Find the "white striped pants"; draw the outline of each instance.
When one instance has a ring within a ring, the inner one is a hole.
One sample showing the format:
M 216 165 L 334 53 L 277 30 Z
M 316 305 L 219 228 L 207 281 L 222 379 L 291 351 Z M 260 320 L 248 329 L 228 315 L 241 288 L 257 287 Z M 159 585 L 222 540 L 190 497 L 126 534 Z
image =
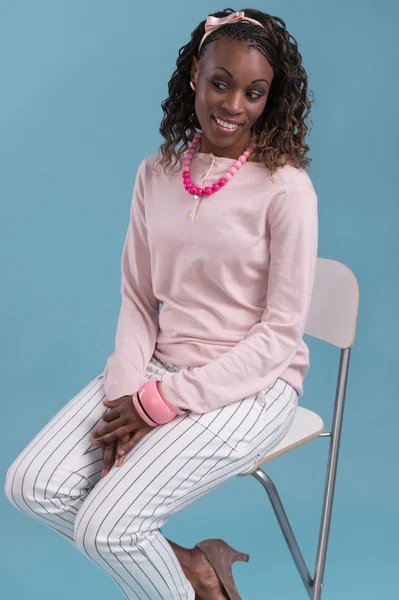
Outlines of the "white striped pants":
M 91 433 L 103 423 L 102 417 L 106 410 L 101 402 L 105 399 L 102 374 L 94 379 L 65 406 L 26 447 L 8 469 L 5 490 L 10 502 L 20 510 L 61 534 L 111 577 L 119 587 L 125 598 L 137 600 L 194 600 L 195 594 L 170 545 L 160 531 L 170 515 L 177 513 L 236 475 L 248 471 L 266 451 L 278 443 L 290 427 L 296 411 L 298 396 L 294 388 L 279 378 L 267 390 L 205 414 L 190 413 L 177 417 L 170 423 L 155 427 L 128 453 L 121 467 L 113 467 L 103 479 L 100 474 L 103 466 L 101 447 L 92 446 Z M 163 379 L 183 368 L 163 363 L 153 357 L 147 367 L 147 379 Z

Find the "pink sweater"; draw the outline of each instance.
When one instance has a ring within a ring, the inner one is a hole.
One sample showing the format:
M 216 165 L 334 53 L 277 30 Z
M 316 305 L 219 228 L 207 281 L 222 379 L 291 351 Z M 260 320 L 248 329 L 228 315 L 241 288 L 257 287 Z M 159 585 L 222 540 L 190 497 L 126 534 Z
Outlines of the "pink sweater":
M 314 278 L 318 238 L 317 196 L 308 173 L 286 165 L 276 173 L 272 182 L 263 163 L 247 162 L 226 186 L 213 195 L 195 200 L 183 187 L 180 171 L 171 176 L 154 171 L 153 166 L 158 154 L 143 159 L 137 174 L 131 207 L 131 215 L 122 255 L 121 307 L 117 327 L 114 353 L 109 357 L 104 372 L 105 391 L 109 399 L 135 393 L 144 381 L 146 367 L 152 355 L 171 364 L 194 368 L 177 372 L 164 380 L 162 387 L 168 399 L 177 406 L 198 413 L 204 413 L 234 402 L 270 386 L 278 377 L 288 382 L 303 396 L 303 381 L 309 368 L 309 350 L 302 338 L 309 309 Z M 193 183 L 204 188 L 219 179 L 232 164 L 232 160 L 198 152 L 190 165 Z

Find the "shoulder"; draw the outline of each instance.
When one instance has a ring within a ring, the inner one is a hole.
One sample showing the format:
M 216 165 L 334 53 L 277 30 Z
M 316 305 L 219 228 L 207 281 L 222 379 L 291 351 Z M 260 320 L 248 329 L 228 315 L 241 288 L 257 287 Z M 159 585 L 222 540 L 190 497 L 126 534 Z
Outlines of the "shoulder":
M 148 167 L 153 168 L 158 160 L 161 158 L 161 154 L 160 152 L 156 152 L 146 156 L 143 160 L 142 162 Z
M 297 168 L 290 165 L 286 165 L 277 170 L 275 176 L 279 183 L 277 187 L 278 192 L 275 199 L 276 204 L 284 202 L 290 204 L 290 203 L 317 205 L 318 199 L 316 191 L 311 178 L 306 170 Z
M 155 173 L 159 175 L 159 174 L 164 173 L 164 169 L 160 168 L 158 164 L 162 157 L 162 155 L 160 151 L 148 155 L 142 160 L 142 164 L 145 169 L 149 172 Z
M 156 177 L 167 177 L 167 176 L 164 170 L 159 164 L 161 157 L 161 152 L 158 152 L 151 154 L 144 157 L 139 164 L 137 171 L 137 179 L 141 180 L 144 183 L 148 184 Z
M 142 158 L 139 164 L 137 171 L 139 173 L 154 170 L 157 161 L 160 157 L 160 153 L 158 152 L 146 156 Z
M 292 219 L 296 221 L 311 218 L 317 218 L 318 206 L 318 197 L 312 181 L 306 170 L 296 168 L 290 165 L 285 165 L 277 170 L 273 176 L 276 181 L 276 191 L 270 206 L 270 217 L 279 220 L 288 220 Z
M 277 170 L 275 176 L 279 181 L 280 185 L 279 186 L 280 190 L 284 192 L 287 196 L 299 189 L 304 188 L 308 188 L 308 190 L 315 193 L 315 189 L 310 176 L 306 170 L 297 168 L 288 164 Z

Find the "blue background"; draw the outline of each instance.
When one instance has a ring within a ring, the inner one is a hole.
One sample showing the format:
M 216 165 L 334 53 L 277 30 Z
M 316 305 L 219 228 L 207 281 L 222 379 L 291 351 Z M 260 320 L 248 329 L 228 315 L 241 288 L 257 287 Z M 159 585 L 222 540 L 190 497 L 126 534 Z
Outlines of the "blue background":
M 4 481 L 7 467 L 51 417 L 101 370 L 112 350 L 120 300 L 120 255 L 127 226 L 133 183 L 140 160 L 158 149 L 161 107 L 179 48 L 188 41 L 190 32 L 207 14 L 230 5 L 214 1 L 189 2 L 74 0 L 0 1 L 0 153 L 1 367 L 2 419 L 0 470 Z M 252 6 L 282 17 L 298 42 L 316 99 L 311 116 L 314 124 L 309 140 L 313 160 L 310 173 L 319 197 L 320 219 L 319 255 L 344 261 L 356 274 L 360 287 L 360 307 L 357 336 L 352 357 L 338 478 L 323 598 L 327 600 L 364 600 L 396 596 L 398 515 L 397 422 L 398 418 L 397 369 L 399 255 L 397 182 L 399 63 L 397 45 L 398 3 L 393 0 L 358 1 L 352 0 L 256 1 Z M 262 487 L 252 478 L 237 477 L 169 521 L 163 533 L 187 547 L 206 537 L 221 537 L 251 556 L 249 564 L 237 564 L 234 571 L 244 600 L 307 598 Z M 54 599 L 89 598 L 108 600 L 121 596 L 112 580 L 56 534 L 13 508 L 1 494 L 1 597 Z M 279 489 L 306 558 L 311 565 L 315 556 L 328 441 L 321 438 L 273 462 L 268 468 Z M 307 337 L 312 353 L 312 365 L 301 403 L 318 411 L 330 425 L 339 351 Z

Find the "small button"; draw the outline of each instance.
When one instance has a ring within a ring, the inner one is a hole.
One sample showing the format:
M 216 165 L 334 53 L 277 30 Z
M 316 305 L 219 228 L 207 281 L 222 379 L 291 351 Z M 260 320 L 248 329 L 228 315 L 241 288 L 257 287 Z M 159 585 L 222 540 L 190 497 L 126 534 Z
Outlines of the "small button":
M 202 176 L 203 179 L 207 178 L 206 177 L 206 173 L 203 173 Z
M 188 214 L 188 218 L 190 218 L 190 220 L 193 216 L 193 213 L 190 211 Z

